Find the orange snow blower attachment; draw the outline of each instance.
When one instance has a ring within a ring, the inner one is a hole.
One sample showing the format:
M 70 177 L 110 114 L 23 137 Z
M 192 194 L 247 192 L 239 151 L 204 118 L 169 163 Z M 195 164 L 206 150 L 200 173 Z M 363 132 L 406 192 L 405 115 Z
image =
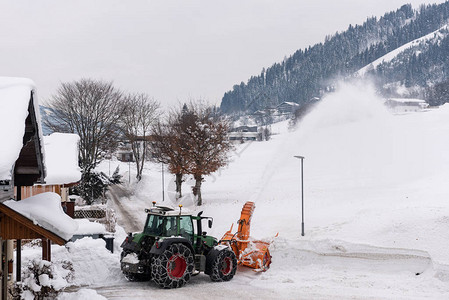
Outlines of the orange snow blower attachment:
M 252 268 L 256 271 L 266 271 L 269 267 L 271 263 L 271 256 L 268 248 L 271 243 L 267 242 L 254 240 L 250 237 L 250 231 L 251 219 L 255 206 L 254 202 L 247 201 L 243 207 L 240 218 L 237 223 L 239 227 L 237 232 L 233 234 L 232 232 L 233 224 L 230 230 L 226 232 L 220 241 L 220 244 L 229 245 L 235 253 L 239 263 Z

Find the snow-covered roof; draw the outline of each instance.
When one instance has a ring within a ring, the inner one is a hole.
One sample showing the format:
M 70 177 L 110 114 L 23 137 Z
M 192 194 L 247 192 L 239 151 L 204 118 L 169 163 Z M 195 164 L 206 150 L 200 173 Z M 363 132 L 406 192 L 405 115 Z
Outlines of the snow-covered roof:
M 279 107 L 284 105 L 293 106 L 299 106 L 299 104 L 294 102 L 283 102 L 277 106 Z
M 75 219 L 78 225 L 78 229 L 75 231 L 74 235 L 85 235 L 102 234 L 106 234 L 107 232 L 103 224 L 89 221 L 90 220 L 84 219 Z
M 25 121 L 28 115 L 28 108 L 31 98 L 33 102 L 36 117 L 41 148 L 40 150 L 43 155 L 42 142 L 42 132 L 40 122 L 39 106 L 35 96 L 33 98 L 31 96 L 35 88 L 35 84 L 32 80 L 24 78 L 20 78 L 0 77 L 0 127 L 2 130 L 2 139 L 4 146 L 0 147 L 0 180 L 10 180 L 12 175 L 12 168 L 14 164 L 19 157 L 23 144 L 23 139 L 25 131 Z
M 3 204 L 31 220 L 36 224 L 59 236 L 65 240 L 69 240 L 78 229 L 78 223 L 65 214 L 61 206 L 61 199 L 58 194 L 51 192 L 46 192 L 24 199 L 20 201 L 10 200 L 3 202 Z
M 409 98 L 390 98 L 387 100 L 403 103 L 412 103 L 410 102 L 419 103 L 425 103 L 426 101 L 421 99 Z
M 154 214 L 170 216 L 185 215 L 192 215 L 193 212 L 189 209 L 184 207 L 181 207 L 175 208 L 171 206 L 156 205 L 149 208 L 150 209 L 145 209 L 145 212 L 150 214 Z
M 78 225 L 78 230 L 75 231 L 74 235 L 104 234 L 108 233 L 105 228 L 103 224 L 92 222 L 86 219 L 75 219 L 75 221 Z
M 48 136 L 44 136 L 44 146 L 46 155 L 45 158 L 45 163 L 47 171 L 47 175 L 45 179 L 45 184 L 68 184 L 78 182 L 81 178 L 81 170 L 78 165 L 78 143 L 80 138 L 77 134 L 59 133 L 54 133 Z

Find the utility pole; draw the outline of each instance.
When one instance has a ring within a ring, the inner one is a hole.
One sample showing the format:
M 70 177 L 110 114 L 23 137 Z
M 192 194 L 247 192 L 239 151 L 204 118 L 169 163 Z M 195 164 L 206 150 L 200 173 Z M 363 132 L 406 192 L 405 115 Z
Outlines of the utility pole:
M 303 236 L 305 235 L 304 230 L 304 193 L 303 176 L 303 165 L 304 157 L 302 156 L 293 156 L 301 160 L 301 201 L 302 213 L 301 234 Z
M 164 191 L 165 190 L 164 183 L 164 167 L 163 163 L 161 163 L 162 175 L 162 200 L 163 202 L 165 197 L 164 194 L 165 194 Z

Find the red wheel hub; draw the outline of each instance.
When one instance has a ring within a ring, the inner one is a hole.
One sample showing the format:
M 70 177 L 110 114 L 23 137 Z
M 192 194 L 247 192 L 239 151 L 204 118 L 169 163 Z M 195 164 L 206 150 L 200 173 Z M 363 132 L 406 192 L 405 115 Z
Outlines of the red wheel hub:
M 175 279 L 181 278 L 184 274 L 186 270 L 187 266 L 187 265 L 186 261 L 184 257 L 180 255 L 175 255 L 171 256 L 167 263 L 167 271 L 170 278 Z
M 223 275 L 227 275 L 231 272 L 233 267 L 232 264 L 232 259 L 230 257 L 226 257 L 222 262 L 221 271 Z

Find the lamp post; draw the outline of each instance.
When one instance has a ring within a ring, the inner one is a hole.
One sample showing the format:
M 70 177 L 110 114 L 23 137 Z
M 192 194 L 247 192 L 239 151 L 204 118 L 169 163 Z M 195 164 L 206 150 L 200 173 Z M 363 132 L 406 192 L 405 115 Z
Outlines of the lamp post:
M 164 193 L 165 189 L 164 184 L 164 165 L 165 164 L 161 163 L 162 177 L 162 201 L 164 201 Z
M 130 172 L 131 172 L 130 169 L 130 162 L 132 161 L 128 160 L 129 169 L 129 186 L 130 184 L 131 173 Z
M 304 193 L 303 176 L 303 165 L 304 157 L 302 156 L 293 156 L 301 160 L 301 195 L 302 217 L 301 230 L 302 228 L 301 234 L 302 236 L 306 235 L 304 233 Z

